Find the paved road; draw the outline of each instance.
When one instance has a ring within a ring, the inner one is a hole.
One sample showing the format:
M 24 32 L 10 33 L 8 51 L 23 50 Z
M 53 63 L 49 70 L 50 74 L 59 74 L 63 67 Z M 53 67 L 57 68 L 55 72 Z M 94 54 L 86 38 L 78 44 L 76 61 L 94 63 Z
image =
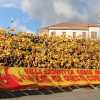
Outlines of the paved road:
M 34 95 L 36 94 L 32 95 L 24 96 L 12 98 L 2 99 L 0 100 L 100 100 L 100 89 L 90 89 L 82 88 L 80 89 L 74 89 L 72 92 L 70 91 L 60 93 L 50 94 L 46 95 L 48 94 L 44 95 L 45 94 L 42 95 L 38 95 L 40 94 L 36 95 L 38 94 Z

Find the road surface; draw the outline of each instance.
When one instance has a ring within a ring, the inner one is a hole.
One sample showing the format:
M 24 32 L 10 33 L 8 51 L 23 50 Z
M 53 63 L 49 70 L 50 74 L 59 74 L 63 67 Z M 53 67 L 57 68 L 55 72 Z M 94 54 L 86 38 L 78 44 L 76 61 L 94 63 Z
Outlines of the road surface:
M 80 89 L 75 89 L 71 91 L 61 92 L 56 93 L 52 94 L 54 93 L 42 94 L 38 92 L 33 94 L 32 95 L 32 90 L 29 94 L 31 95 L 27 95 L 27 92 L 26 92 L 19 96 L 20 92 L 18 95 L 18 92 L 16 97 L 10 97 L 6 98 L 2 97 L 0 100 L 100 100 L 100 88 L 93 89 L 85 88 L 78 88 Z

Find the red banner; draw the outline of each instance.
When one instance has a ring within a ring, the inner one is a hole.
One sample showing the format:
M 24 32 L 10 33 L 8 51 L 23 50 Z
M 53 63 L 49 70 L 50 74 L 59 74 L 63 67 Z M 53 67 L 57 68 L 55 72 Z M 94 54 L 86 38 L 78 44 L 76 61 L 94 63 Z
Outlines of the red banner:
M 42 69 L 38 68 L 24 68 L 16 67 L 6 68 L 2 67 L 2 69 L 0 66 L 0 89 L 9 89 L 9 90 L 13 89 L 13 90 L 17 89 L 21 89 L 29 87 L 32 88 L 36 87 L 53 86 L 59 86 L 63 87 L 67 86 L 80 85 L 97 84 L 100 84 L 100 70 L 84 69 L 46 69 L 40 68 Z

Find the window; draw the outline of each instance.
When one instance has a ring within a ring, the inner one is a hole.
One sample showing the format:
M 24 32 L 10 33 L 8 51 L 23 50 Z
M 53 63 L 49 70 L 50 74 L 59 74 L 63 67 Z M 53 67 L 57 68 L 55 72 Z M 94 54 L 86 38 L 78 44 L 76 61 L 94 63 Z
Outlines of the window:
M 53 36 L 56 35 L 56 32 L 51 32 L 52 37 Z
M 62 36 L 65 37 L 66 37 L 66 32 L 62 32 Z
M 97 32 L 91 32 L 91 39 L 97 39 Z
M 82 32 L 82 38 L 85 39 L 86 39 L 86 32 Z
M 76 32 L 73 32 L 73 38 L 76 38 Z

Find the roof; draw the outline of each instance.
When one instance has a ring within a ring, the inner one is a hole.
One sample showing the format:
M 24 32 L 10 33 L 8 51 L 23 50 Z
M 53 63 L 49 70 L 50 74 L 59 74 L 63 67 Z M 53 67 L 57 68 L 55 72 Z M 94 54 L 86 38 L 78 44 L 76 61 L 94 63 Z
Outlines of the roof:
M 77 29 L 84 30 L 88 30 L 89 27 L 97 27 L 97 25 L 95 24 L 91 24 L 77 23 L 61 23 L 52 25 L 42 28 L 43 29 L 49 29 L 47 30 L 54 29 Z

